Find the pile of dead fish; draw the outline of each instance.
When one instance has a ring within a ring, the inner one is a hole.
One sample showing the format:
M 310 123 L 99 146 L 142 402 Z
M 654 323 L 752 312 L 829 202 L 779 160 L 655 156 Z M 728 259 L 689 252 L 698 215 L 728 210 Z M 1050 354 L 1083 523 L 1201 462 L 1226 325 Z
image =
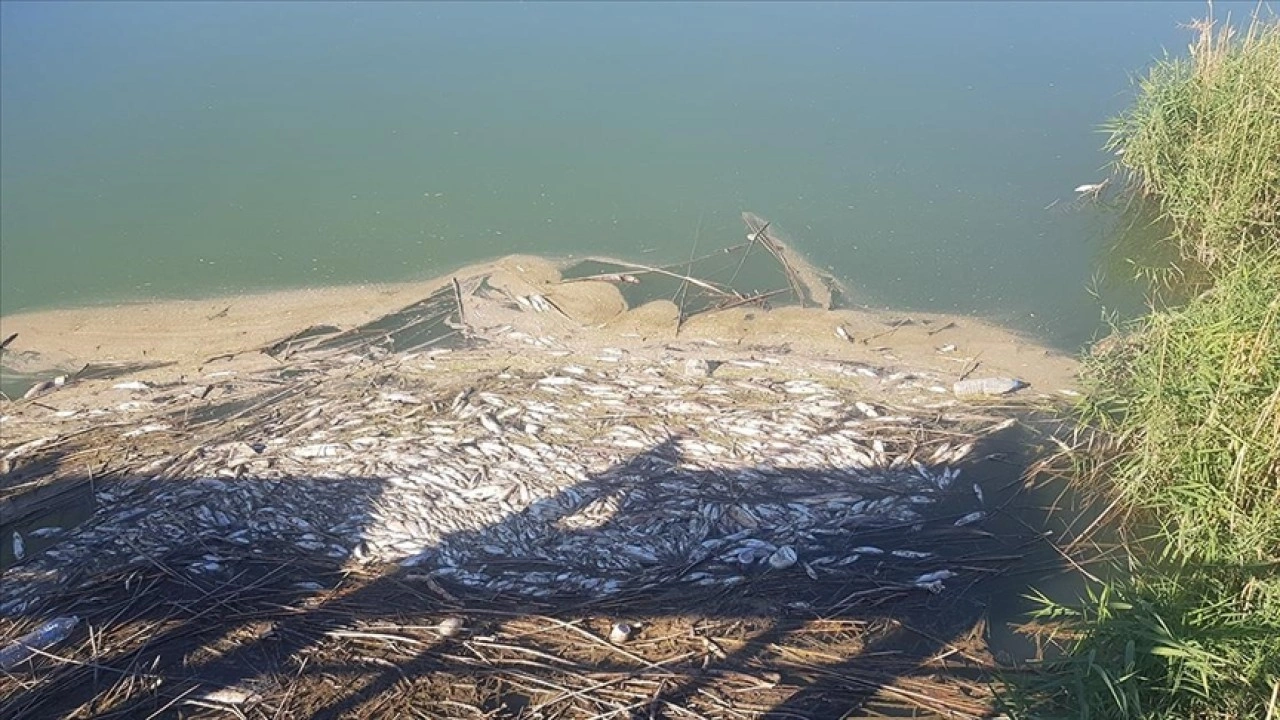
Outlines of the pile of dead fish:
M 121 484 L 100 492 L 98 513 L 54 547 L 7 572 L 1 612 L 19 612 L 73 575 L 155 559 L 181 547 L 209 549 L 177 570 L 215 579 L 231 572 L 235 555 L 286 545 L 299 555 L 355 564 L 395 563 L 464 589 L 538 596 L 603 595 L 675 583 L 727 587 L 767 574 L 790 573 L 800 583 L 875 571 L 881 581 L 938 592 L 958 572 L 943 551 L 924 542 L 926 528 L 965 526 L 985 520 L 980 487 L 957 476 L 972 447 L 966 431 L 923 415 L 895 412 L 813 379 L 772 380 L 750 377 L 751 363 L 743 361 L 737 379 L 685 372 L 682 365 L 584 367 L 566 364 L 545 372 L 500 372 L 483 383 L 442 393 L 433 370 L 407 361 L 393 365 L 377 387 L 318 389 L 297 402 L 288 422 L 265 416 L 248 435 L 191 449 L 181 477 Z

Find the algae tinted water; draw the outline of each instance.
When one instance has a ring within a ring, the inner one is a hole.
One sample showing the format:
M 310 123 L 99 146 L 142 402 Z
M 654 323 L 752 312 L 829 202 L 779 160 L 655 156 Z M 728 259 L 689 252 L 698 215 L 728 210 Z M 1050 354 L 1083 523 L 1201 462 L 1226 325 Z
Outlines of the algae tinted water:
M 866 305 L 989 314 L 1068 349 L 1090 337 L 1101 310 L 1087 290 L 1109 220 L 1095 209 L 1065 211 L 1075 185 L 1100 179 L 1105 162 L 1096 125 L 1128 103 L 1129 77 L 1164 47 L 1179 49 L 1188 36 L 1176 26 L 1204 10 L 1197 4 L 569 4 L 5 3 L 0 8 L 0 241 L 0 308 L 5 313 L 48 306 L 430 276 L 474 260 L 507 253 L 612 254 L 654 263 L 687 258 L 696 227 L 704 248 L 740 241 L 742 209 L 775 221 L 816 264 L 831 267 Z

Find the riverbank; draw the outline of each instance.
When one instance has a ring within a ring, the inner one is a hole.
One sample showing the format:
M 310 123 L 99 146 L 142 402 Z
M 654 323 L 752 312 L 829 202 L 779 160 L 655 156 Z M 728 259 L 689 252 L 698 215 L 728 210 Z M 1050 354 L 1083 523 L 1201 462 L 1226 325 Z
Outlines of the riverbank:
M 811 712 L 859 703 L 982 717 L 992 701 L 981 682 L 996 667 L 984 645 L 982 588 L 1043 543 L 1037 532 L 1004 515 L 1021 488 L 1018 452 L 1039 408 L 1060 404 L 1071 391 L 1074 362 L 1000 329 L 963 318 L 790 307 L 713 309 L 683 318 L 669 299 L 629 308 L 615 283 L 561 279 L 555 265 L 522 256 L 413 288 L 347 289 L 234 301 L 71 311 L 5 319 L 31 361 L 58 357 L 65 368 L 107 356 L 123 374 L 91 371 L 3 407 L 6 500 L 37 487 L 90 494 L 89 516 L 32 515 L 19 527 L 25 558 L 4 574 L 4 636 L 15 636 L 53 617 L 78 617 L 85 627 L 33 668 L 23 665 L 4 709 L 10 716 L 161 709 L 301 714 L 351 707 L 370 717 L 412 705 L 461 718 L 497 706 L 605 712 L 656 703 L 718 717 L 776 709 Z M 975 401 L 954 397 L 952 383 L 972 374 L 1020 376 L 1032 385 L 1009 397 Z M 349 678 L 350 692 L 327 683 L 334 672 Z M 205 335 L 190 326 L 226 324 Z

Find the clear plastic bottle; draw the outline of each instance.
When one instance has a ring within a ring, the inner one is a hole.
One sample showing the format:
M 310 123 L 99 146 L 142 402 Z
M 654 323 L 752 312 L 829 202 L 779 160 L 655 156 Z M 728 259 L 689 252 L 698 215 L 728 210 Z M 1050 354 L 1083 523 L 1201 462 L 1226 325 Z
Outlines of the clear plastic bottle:
M 959 397 L 988 396 L 998 396 L 1008 394 L 1027 387 L 1028 383 L 1018 379 L 993 377 L 994 378 L 985 378 L 964 380 L 957 382 L 953 385 L 953 393 Z
M 9 670 L 28 659 L 36 653 L 32 650 L 44 650 L 66 639 L 79 624 L 80 619 L 75 616 L 53 618 L 30 632 L 20 637 L 0 650 L 0 670 Z

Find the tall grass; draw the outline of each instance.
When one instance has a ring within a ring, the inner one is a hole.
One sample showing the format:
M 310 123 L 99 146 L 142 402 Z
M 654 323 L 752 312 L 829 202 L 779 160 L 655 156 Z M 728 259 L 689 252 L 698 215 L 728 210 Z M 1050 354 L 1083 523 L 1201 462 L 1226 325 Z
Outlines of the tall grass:
M 1167 568 L 1138 566 L 1133 581 L 1105 585 L 1091 592 L 1083 604 L 1072 607 L 1041 598 L 1042 608 L 1035 616 L 1042 629 L 1066 636 L 1069 654 L 1040 676 L 1025 677 L 1004 694 L 1010 715 L 1021 720 L 1060 720 L 1119 718 L 1131 720 L 1207 719 L 1252 720 L 1280 717 L 1277 680 L 1280 676 L 1280 583 L 1274 567 L 1213 564 Z
M 1214 286 L 1182 307 L 1154 313 L 1126 328 L 1119 337 L 1086 359 L 1084 374 L 1090 392 L 1083 419 L 1109 432 L 1113 445 L 1122 455 L 1110 464 L 1107 480 L 1130 507 L 1139 508 L 1159 528 L 1165 557 L 1192 557 L 1201 562 L 1250 563 L 1280 559 L 1280 254 L 1272 254 L 1218 273 Z
M 1280 23 L 1254 18 L 1242 35 L 1228 24 L 1216 29 L 1211 19 L 1195 23 L 1199 37 L 1191 46 L 1189 58 L 1164 58 L 1140 81 L 1138 97 L 1130 110 L 1107 125 L 1111 133 L 1107 148 L 1120 153 L 1118 165 L 1140 191 L 1158 198 L 1175 226 L 1185 254 L 1209 266 L 1230 259 L 1241 249 L 1273 249 L 1280 245 Z
M 1280 720 L 1280 22 L 1255 18 L 1242 34 L 1201 22 L 1188 60 L 1165 58 L 1141 82 L 1134 108 L 1112 123 L 1110 143 L 1131 188 L 1157 201 L 1173 228 L 1168 239 L 1209 287 L 1178 307 L 1156 307 L 1146 317 L 1120 328 L 1085 360 L 1084 375 L 1089 391 L 1080 419 L 1108 439 L 1080 462 L 1080 484 L 1111 494 L 1125 511 L 1127 574 L 1094 590 L 1074 608 L 1042 599 L 1041 629 L 1060 638 L 1067 653 L 1032 680 L 1013 682 L 1004 696 L 1014 717 L 1045 718 Z

